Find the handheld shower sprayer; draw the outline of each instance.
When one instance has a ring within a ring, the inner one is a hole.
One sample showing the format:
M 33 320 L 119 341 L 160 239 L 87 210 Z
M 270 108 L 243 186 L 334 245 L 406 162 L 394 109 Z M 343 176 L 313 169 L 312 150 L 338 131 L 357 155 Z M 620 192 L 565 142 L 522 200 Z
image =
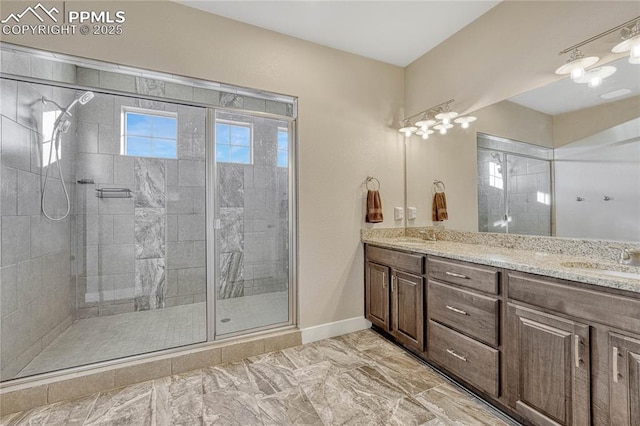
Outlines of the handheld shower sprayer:
M 42 189 L 41 204 L 41 209 L 44 216 L 49 219 L 55 221 L 61 221 L 68 217 L 71 208 L 69 194 L 65 183 L 60 158 L 60 139 L 62 133 L 67 133 L 71 125 L 71 121 L 68 118 L 72 116 L 70 111 L 79 103 L 84 106 L 95 96 L 93 92 L 87 91 L 77 97 L 65 108 L 56 102 L 48 99 L 46 97 L 42 97 L 43 104 L 51 103 L 60 109 L 61 113 L 57 118 L 54 123 L 49 146 L 49 158 Z M 45 207 L 45 198 L 47 190 L 47 183 L 49 175 L 49 170 L 52 165 L 52 156 L 55 149 L 55 162 L 57 166 L 59 178 L 66 198 L 66 211 L 62 217 L 53 217 L 48 214 Z

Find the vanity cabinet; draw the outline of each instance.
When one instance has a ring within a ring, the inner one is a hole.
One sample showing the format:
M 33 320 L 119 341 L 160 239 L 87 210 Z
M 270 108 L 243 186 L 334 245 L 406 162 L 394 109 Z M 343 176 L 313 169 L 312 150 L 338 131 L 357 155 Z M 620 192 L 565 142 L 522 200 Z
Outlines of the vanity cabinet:
M 510 304 L 508 306 L 509 335 L 508 370 L 508 395 L 509 405 L 523 417 L 538 425 L 590 425 L 590 362 L 589 327 L 584 324 L 539 311 Z
M 640 425 L 640 340 L 613 333 L 609 333 L 610 375 L 610 411 L 611 425 L 622 426 L 635 426 Z
M 390 334 L 400 343 L 419 352 L 424 351 L 424 279 L 422 275 L 424 271 L 424 257 L 417 255 L 368 246 L 366 250 L 367 258 L 365 276 L 365 317 L 380 329 Z
M 640 426 L 640 293 L 576 282 L 434 256 L 427 256 L 366 245 L 366 317 L 380 330 L 433 365 L 448 373 L 478 395 L 490 401 L 526 425 L 607 426 Z

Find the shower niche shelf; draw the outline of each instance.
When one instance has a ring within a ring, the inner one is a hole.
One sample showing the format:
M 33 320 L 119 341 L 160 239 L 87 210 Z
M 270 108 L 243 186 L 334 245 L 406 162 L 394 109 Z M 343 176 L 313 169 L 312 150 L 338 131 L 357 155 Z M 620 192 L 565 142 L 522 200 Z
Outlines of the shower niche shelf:
M 101 198 L 132 198 L 133 193 L 130 189 L 126 188 L 100 188 L 95 190 L 96 192 L 96 197 Z

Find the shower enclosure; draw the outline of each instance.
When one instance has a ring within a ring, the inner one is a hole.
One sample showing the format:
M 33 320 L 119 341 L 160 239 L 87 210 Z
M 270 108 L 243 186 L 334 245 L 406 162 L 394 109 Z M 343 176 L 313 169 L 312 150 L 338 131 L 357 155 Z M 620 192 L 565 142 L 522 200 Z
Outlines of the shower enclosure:
M 480 232 L 505 233 L 551 236 L 551 205 L 552 201 L 551 182 L 551 162 L 552 150 L 547 148 L 485 135 L 478 135 L 477 165 L 478 205 L 478 227 Z
M 1 287 L 0 374 L 2 381 L 107 361 L 293 324 L 294 202 L 294 127 L 292 98 L 283 103 L 242 95 L 192 85 L 189 81 L 172 83 L 140 76 L 122 75 L 69 62 L 52 61 L 3 48 L 1 88 Z M 48 80 L 40 78 L 42 68 L 52 71 Z M 25 60 L 29 66 L 22 70 L 16 67 Z

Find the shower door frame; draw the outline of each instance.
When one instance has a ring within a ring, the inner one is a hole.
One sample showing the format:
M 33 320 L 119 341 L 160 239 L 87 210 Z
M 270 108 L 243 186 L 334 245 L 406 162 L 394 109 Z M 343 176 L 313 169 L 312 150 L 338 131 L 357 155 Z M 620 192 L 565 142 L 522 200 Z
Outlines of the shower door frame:
M 297 229 L 297 132 L 296 123 L 298 118 L 262 112 L 220 107 L 207 107 L 206 124 L 206 147 L 205 151 L 206 181 L 205 185 L 206 199 L 206 210 L 205 214 L 206 228 L 206 250 L 207 326 L 207 342 L 222 341 L 235 337 L 280 329 L 294 328 L 298 322 L 297 302 L 298 262 L 297 242 L 298 238 Z M 289 264 L 288 285 L 288 321 L 225 334 L 221 338 L 216 336 L 216 285 L 219 279 L 219 258 L 217 250 L 218 232 L 221 229 L 217 215 L 218 207 L 217 163 L 215 159 L 215 128 L 217 112 L 245 115 L 288 122 L 289 147 L 288 158 L 288 189 L 289 193 L 288 214 L 288 231 L 289 245 L 288 260 Z

